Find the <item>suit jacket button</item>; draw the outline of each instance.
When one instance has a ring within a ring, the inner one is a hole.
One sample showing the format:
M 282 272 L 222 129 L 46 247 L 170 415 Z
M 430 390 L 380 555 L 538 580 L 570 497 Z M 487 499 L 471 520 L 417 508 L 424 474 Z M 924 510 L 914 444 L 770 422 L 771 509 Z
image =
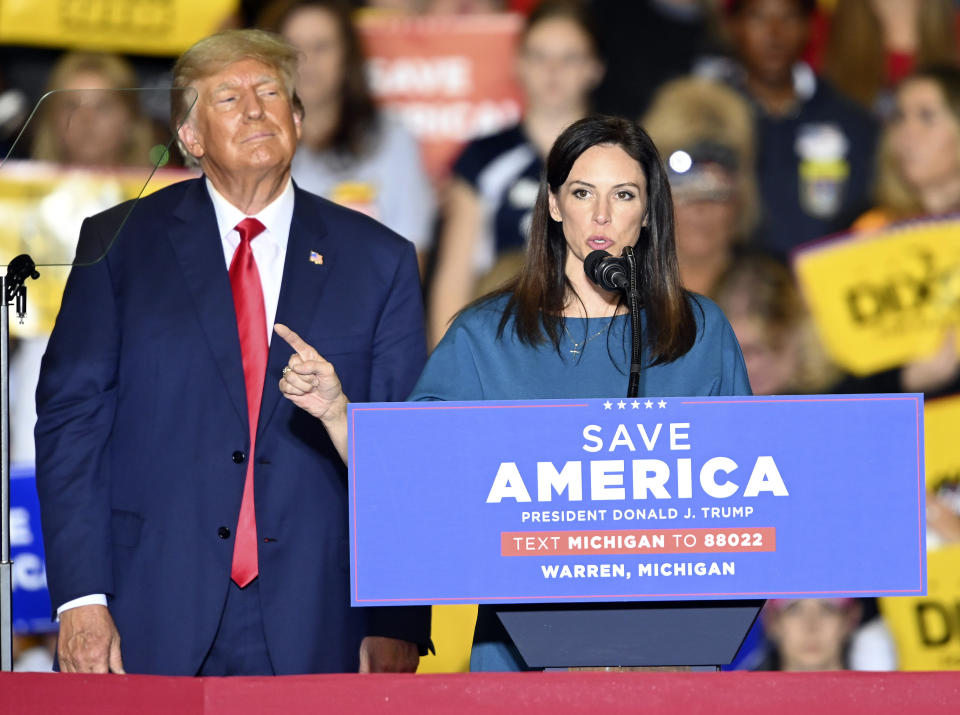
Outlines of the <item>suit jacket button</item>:
M 231 534 L 230 529 L 224 526 L 220 526 L 218 530 L 218 535 L 220 539 L 228 539 Z
M 237 450 L 232 453 L 232 459 L 235 464 L 241 464 L 245 462 L 246 456 L 244 452 Z

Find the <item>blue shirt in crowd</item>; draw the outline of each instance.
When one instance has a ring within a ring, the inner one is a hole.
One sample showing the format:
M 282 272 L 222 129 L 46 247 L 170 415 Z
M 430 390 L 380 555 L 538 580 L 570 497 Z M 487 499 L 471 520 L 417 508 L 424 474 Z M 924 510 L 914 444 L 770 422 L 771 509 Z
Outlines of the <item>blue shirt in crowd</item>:
M 495 134 L 473 140 L 466 147 L 453 166 L 453 174 L 471 186 L 479 197 L 483 212 L 482 238 L 477 250 L 474 267 L 478 275 L 491 269 L 500 255 L 525 249 L 529 233 L 533 208 L 538 194 L 540 174 L 543 167 L 542 158 L 527 137 L 522 125 L 515 125 Z
M 754 110 L 757 151 L 756 171 L 761 200 L 761 221 L 757 233 L 757 246 L 785 258 L 799 245 L 847 229 L 856 218 L 870 207 L 875 152 L 879 127 L 872 115 L 841 93 L 804 63 L 798 63 L 792 68 L 796 100 L 791 110 L 782 115 L 769 114 L 749 92 L 745 70 L 738 64 L 726 58 L 707 57 L 700 60 L 694 70 L 697 76 L 725 83 L 742 93 Z

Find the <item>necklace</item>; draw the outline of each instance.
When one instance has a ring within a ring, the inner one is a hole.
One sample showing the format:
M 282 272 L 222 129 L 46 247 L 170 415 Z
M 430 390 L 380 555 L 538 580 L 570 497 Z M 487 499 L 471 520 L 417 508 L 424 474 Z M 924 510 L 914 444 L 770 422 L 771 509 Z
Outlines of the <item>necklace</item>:
M 594 334 L 581 341 L 574 340 L 565 322 L 564 331 L 570 340 L 573 347 L 568 351 L 572 355 L 579 355 L 587 344 L 604 333 L 608 330 L 612 321 L 610 321 L 602 328 Z

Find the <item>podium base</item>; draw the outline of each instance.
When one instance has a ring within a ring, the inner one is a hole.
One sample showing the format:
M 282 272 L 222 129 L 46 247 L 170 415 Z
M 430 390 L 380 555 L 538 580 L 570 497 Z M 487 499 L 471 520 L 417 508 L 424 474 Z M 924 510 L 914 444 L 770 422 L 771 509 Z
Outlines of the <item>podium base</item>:
M 683 601 L 669 602 L 541 605 L 517 607 L 496 606 L 496 614 L 528 666 L 532 668 L 600 667 L 617 666 L 720 666 L 731 662 L 763 605 L 764 600 L 731 600 L 727 601 Z

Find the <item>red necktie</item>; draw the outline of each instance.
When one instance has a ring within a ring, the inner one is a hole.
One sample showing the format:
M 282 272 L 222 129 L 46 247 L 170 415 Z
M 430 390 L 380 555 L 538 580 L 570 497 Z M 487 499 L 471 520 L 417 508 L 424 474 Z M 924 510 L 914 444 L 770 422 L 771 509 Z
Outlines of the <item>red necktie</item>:
M 235 226 L 241 239 L 230 264 L 229 273 L 238 326 L 247 399 L 250 441 L 241 507 L 236 531 L 231 578 L 242 589 L 258 576 L 258 552 L 254 498 L 254 466 L 255 440 L 268 354 L 265 307 L 260 277 L 251 248 L 251 241 L 266 229 L 258 219 L 247 217 Z

